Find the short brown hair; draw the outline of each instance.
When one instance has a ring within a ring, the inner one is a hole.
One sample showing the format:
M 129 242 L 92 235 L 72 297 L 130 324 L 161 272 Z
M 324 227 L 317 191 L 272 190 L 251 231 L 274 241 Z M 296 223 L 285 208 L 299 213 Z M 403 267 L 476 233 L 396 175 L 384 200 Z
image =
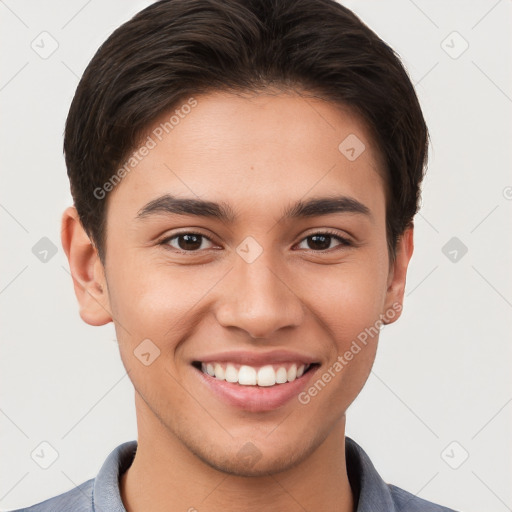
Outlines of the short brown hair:
M 333 0 L 161 0 L 144 9 L 113 32 L 98 50 L 85 71 L 72 101 L 65 128 L 64 149 L 72 196 L 83 226 L 96 247 L 103 263 L 106 255 L 106 199 L 98 198 L 94 191 L 108 180 L 140 141 L 141 137 L 154 120 L 188 97 L 217 90 L 258 91 L 275 84 L 291 89 L 295 87 L 314 92 L 318 97 L 351 108 L 360 115 L 373 135 L 386 166 L 387 189 L 386 222 L 389 253 L 394 259 L 397 239 L 412 222 L 418 208 L 421 184 L 427 160 L 428 132 L 414 88 L 397 54 L 350 10 Z

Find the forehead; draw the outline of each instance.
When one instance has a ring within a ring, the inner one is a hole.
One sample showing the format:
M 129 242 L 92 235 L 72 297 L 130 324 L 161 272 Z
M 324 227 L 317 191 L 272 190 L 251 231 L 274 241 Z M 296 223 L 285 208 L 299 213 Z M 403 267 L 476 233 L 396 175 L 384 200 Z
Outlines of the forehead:
M 384 184 L 380 156 L 364 122 L 348 108 L 322 100 L 293 93 L 234 94 L 225 92 L 215 92 L 186 99 L 152 123 L 134 152 L 136 159 L 133 166 L 125 166 L 128 172 L 110 194 L 109 201 L 134 217 L 134 209 L 139 208 L 165 193 L 190 198 L 200 198 L 229 204 L 235 213 L 243 214 L 246 207 L 251 209 L 251 215 L 266 215 L 271 204 L 295 201 L 300 198 L 332 194 L 353 197 L 375 210 L 384 197 Z

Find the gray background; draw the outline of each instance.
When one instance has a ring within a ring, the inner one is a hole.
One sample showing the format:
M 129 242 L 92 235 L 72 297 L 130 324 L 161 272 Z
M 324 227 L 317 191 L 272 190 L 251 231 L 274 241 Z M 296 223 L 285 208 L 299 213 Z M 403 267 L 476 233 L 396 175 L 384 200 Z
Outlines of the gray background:
M 366 449 L 383 478 L 424 498 L 467 512 L 512 510 L 511 477 L 512 386 L 510 382 L 512 289 L 512 180 L 511 170 L 512 53 L 512 0 L 462 1 L 343 1 L 400 54 L 416 86 L 432 137 L 429 168 L 424 187 L 422 209 L 416 220 L 415 252 L 409 272 L 404 313 L 399 322 L 383 329 L 375 366 L 366 387 L 348 412 L 347 433 Z M 78 80 L 96 49 L 116 27 L 151 1 L 30 1 L 0 0 L 0 42 L 2 53 L 0 82 L 2 186 L 0 192 L 1 253 L 0 294 L 1 321 L 0 506 L 2 510 L 26 506 L 58 494 L 95 476 L 108 453 L 121 442 L 137 438 L 132 386 L 121 364 L 113 326 L 91 327 L 80 320 L 67 261 L 60 245 L 60 214 L 71 202 L 62 152 L 62 135 L 65 118 Z M 52 449 L 40 443 L 48 442 L 59 455 L 53 463 Z

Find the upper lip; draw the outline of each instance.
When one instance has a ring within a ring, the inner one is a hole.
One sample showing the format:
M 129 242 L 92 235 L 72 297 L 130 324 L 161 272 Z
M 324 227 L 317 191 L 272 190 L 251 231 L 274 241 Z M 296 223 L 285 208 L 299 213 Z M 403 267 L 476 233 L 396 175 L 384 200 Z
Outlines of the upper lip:
M 318 360 L 308 355 L 286 350 L 273 350 L 264 352 L 244 351 L 228 351 L 205 355 L 194 358 L 193 362 L 213 363 L 214 362 L 229 362 L 252 366 L 259 366 L 269 364 L 274 364 L 288 362 L 305 364 L 312 364 L 318 361 Z

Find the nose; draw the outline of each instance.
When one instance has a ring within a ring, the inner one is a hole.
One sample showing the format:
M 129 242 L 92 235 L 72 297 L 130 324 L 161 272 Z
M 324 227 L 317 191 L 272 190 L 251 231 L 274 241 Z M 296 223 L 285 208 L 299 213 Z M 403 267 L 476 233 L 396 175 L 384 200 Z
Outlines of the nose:
M 236 327 L 245 331 L 253 338 L 269 338 L 278 330 L 287 327 L 296 327 L 301 324 L 304 314 L 303 304 L 293 288 L 289 272 L 280 271 L 273 265 L 270 257 L 264 257 L 264 253 L 250 264 L 241 258 L 236 261 L 233 269 L 229 272 L 224 281 L 221 292 L 221 297 L 217 303 L 216 316 L 218 323 L 225 327 Z

